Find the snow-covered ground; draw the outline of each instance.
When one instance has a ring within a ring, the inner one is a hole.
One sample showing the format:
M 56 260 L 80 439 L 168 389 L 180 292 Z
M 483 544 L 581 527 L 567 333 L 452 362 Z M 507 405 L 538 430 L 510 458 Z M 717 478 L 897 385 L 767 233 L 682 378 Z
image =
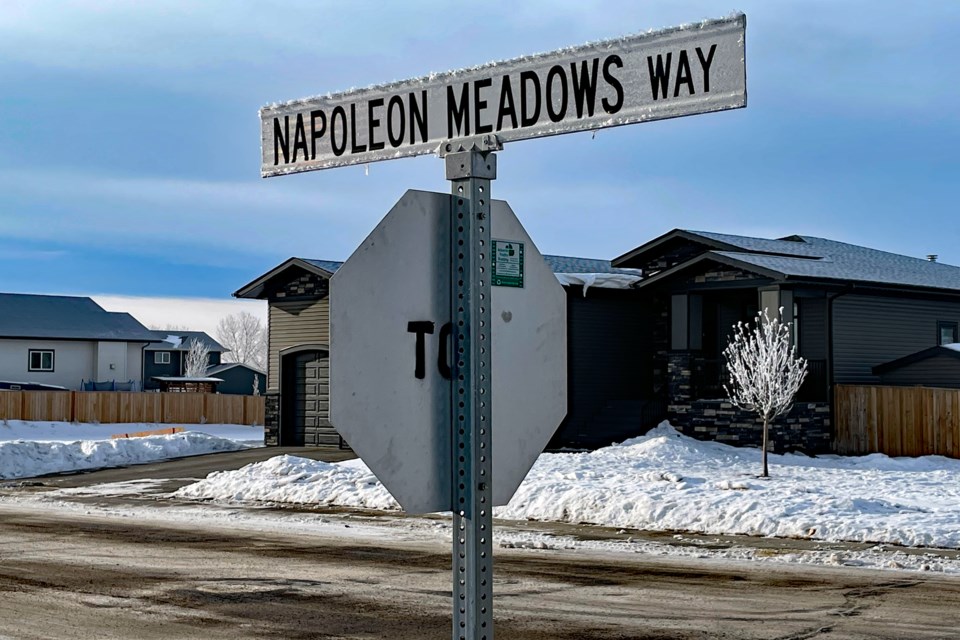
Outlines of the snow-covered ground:
M 165 425 L 134 423 L 96 425 L 61 422 L 29 422 L 0 420 L 0 479 L 11 479 L 88 469 L 124 466 L 187 456 L 241 449 L 251 446 L 263 446 L 263 428 L 238 425 Z M 167 428 L 173 426 L 182 426 L 186 431 L 177 434 L 132 438 L 111 439 L 111 435 Z
M 770 455 L 771 479 L 759 479 L 760 451 L 689 439 L 665 423 L 644 436 L 588 453 L 543 454 L 508 505 L 494 510 L 496 518 L 588 523 L 628 529 L 682 531 L 709 534 L 741 534 L 953 548 L 960 548 L 960 461 L 934 456 L 918 458 L 891 458 L 878 454 L 861 457 Z M 332 505 L 396 510 L 398 505 L 361 461 L 333 464 L 289 456 L 280 456 L 233 471 L 220 472 L 177 491 L 177 497 L 239 503 L 282 503 Z
M 509 505 L 494 510 L 500 522 L 494 533 L 498 548 L 551 551 L 569 549 L 675 556 L 711 560 L 841 566 L 960 574 L 960 559 L 956 551 L 903 549 L 889 543 L 960 549 L 960 462 L 939 457 L 892 459 L 878 454 L 859 458 L 771 456 L 771 480 L 758 479 L 759 451 L 688 439 L 664 424 L 645 436 L 589 453 L 543 454 Z M 396 502 L 360 460 L 331 464 L 290 456 L 278 456 L 236 471 L 217 473 L 168 495 L 163 481 L 149 480 L 32 492 L 9 490 L 0 494 L 0 509 L 35 508 L 104 517 L 135 518 L 139 521 L 359 538 L 372 541 L 382 538 L 450 544 L 450 518 L 387 517 L 239 508 L 274 503 L 344 506 L 397 511 Z M 204 424 L 203 429 L 232 439 L 197 433 L 107 442 L 102 434 L 116 432 L 117 426 L 11 423 L 0 426 L 1 439 L 28 438 L 32 441 L 0 441 L 0 473 L 12 468 L 13 446 L 22 447 L 50 470 L 67 470 L 71 465 L 143 462 L 153 447 L 159 457 L 200 453 L 202 447 L 239 447 L 249 437 L 250 428 Z M 529 520 L 594 523 L 618 528 L 619 532 L 602 540 L 555 533 Z M 810 538 L 805 542 L 756 544 L 747 539 L 713 537 L 736 533 Z M 637 534 L 634 530 L 681 530 L 666 541 Z M 188 500 L 157 509 L 155 499 L 166 496 Z M 123 425 L 123 430 L 144 430 L 154 425 Z M 869 545 L 849 545 L 842 540 L 876 542 Z M 39 462 L 24 475 L 39 473 Z

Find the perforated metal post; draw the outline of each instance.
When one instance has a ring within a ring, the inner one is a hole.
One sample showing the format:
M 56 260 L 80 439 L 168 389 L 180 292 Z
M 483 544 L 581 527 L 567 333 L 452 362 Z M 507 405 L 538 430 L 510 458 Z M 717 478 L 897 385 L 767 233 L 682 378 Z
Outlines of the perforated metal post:
M 493 640 L 493 588 L 491 460 L 492 444 L 491 434 L 490 233 L 490 185 L 496 174 L 496 156 L 493 152 L 466 151 L 445 155 L 446 176 L 452 183 L 451 250 L 452 281 L 451 298 L 453 329 L 452 423 L 453 427 L 452 504 L 453 520 L 453 640 Z

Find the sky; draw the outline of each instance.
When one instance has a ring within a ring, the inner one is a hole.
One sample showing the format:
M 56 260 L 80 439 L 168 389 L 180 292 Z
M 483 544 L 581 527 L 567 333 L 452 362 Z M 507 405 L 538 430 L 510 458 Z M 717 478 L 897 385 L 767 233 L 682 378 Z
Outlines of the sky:
M 499 154 L 494 196 L 508 201 L 543 253 L 611 259 L 675 227 L 773 238 L 797 233 L 818 236 L 960 265 L 955 189 L 960 171 L 960 79 L 955 62 L 960 32 L 960 2 L 743 1 L 735 5 L 709 0 L 623 2 L 489 1 L 470 11 L 441 0 L 381 2 L 163 0 L 3 0 L 0 11 L 0 291 L 97 296 L 151 324 L 199 326 L 201 314 L 263 308 L 231 301 L 230 294 L 291 256 L 345 260 L 407 188 L 448 191 L 441 160 L 429 156 L 265 179 L 259 178 L 259 108 L 268 103 L 397 80 L 745 11 L 747 18 L 747 100 L 745 109 L 509 144 Z

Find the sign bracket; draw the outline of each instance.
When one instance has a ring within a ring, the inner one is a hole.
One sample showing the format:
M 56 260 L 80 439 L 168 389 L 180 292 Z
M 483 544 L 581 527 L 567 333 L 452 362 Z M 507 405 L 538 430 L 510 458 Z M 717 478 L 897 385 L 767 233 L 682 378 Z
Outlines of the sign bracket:
M 445 154 L 446 177 L 451 183 L 451 316 L 453 320 L 453 377 L 451 386 L 452 470 L 453 573 L 453 640 L 493 640 L 492 465 L 491 402 L 491 279 L 490 186 L 496 175 L 496 153 L 474 149 Z M 489 136 L 495 145 L 496 136 Z

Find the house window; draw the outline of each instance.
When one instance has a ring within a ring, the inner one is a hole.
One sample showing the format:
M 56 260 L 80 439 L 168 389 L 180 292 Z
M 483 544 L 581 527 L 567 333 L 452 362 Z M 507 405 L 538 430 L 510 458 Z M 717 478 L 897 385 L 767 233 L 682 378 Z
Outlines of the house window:
M 32 372 L 54 372 L 54 350 L 29 350 L 28 355 L 28 370 Z
M 938 345 L 952 344 L 958 342 L 958 322 L 942 321 L 938 321 L 937 325 L 938 339 Z
M 170 364 L 170 351 L 158 351 L 154 353 L 154 364 Z

